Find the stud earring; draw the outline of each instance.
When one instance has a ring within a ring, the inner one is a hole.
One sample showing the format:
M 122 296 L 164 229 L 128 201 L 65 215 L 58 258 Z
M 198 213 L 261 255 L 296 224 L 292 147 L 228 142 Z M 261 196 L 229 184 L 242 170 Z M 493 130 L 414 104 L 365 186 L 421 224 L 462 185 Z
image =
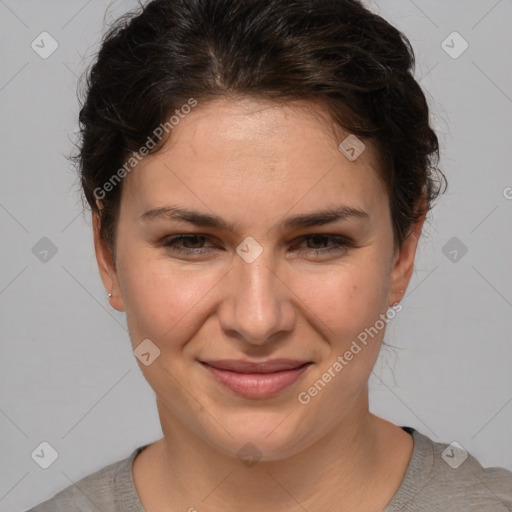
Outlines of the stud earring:
M 112 293 L 108 293 L 107 295 L 107 299 L 108 297 L 109 299 L 112 297 Z
M 387 306 L 389 307 L 393 307 L 398 305 L 400 303 L 398 302 L 395 303 L 391 306 Z M 400 290 L 400 293 L 403 294 L 404 292 L 404 290 Z

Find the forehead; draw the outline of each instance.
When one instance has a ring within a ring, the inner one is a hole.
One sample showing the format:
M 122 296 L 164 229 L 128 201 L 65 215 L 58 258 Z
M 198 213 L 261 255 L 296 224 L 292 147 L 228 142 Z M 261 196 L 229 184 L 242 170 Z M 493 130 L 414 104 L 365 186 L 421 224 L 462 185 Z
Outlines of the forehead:
M 197 204 L 207 202 L 234 206 L 236 197 L 248 208 L 252 203 L 261 208 L 260 200 L 290 207 L 299 200 L 304 207 L 317 206 L 319 201 L 338 202 L 358 207 L 378 206 L 379 201 L 387 201 L 385 190 L 378 174 L 379 157 L 372 144 L 365 141 L 365 149 L 356 160 L 350 161 L 337 147 L 349 134 L 332 122 L 326 110 L 314 103 L 303 101 L 280 103 L 245 98 L 236 100 L 223 98 L 199 104 L 188 114 L 183 116 L 174 128 L 168 141 L 159 152 L 145 157 L 129 175 L 123 195 L 129 207 L 138 211 L 167 203 L 170 198 L 188 198 Z

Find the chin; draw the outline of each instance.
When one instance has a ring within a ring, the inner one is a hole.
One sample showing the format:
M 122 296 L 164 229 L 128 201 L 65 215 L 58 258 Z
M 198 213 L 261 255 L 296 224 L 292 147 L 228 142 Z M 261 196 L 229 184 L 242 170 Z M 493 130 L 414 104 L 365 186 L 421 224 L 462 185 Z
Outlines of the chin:
M 231 436 L 222 428 L 214 432 L 204 432 L 205 437 L 209 437 L 208 442 L 218 450 L 230 456 L 238 458 L 243 462 L 244 460 L 275 461 L 282 460 L 292 456 L 306 448 L 309 444 L 313 444 L 318 436 L 318 424 L 314 422 L 310 424 L 297 414 L 279 411 L 267 412 L 253 410 L 244 414 L 231 415 L 227 414 L 221 415 L 223 422 Z M 308 433 L 308 428 L 313 430 Z

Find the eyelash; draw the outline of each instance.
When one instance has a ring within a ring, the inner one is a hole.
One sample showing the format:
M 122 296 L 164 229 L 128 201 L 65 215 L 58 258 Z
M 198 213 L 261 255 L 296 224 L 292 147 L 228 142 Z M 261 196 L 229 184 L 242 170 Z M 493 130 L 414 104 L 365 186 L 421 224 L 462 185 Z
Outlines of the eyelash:
M 333 235 L 321 234 L 313 234 L 300 237 L 301 242 L 313 238 L 330 239 L 334 241 L 333 245 L 327 248 L 320 248 L 316 249 L 312 248 L 298 251 L 300 253 L 311 251 L 317 255 L 322 255 L 336 253 L 342 253 L 350 248 L 355 247 L 355 244 L 348 238 Z M 192 234 L 188 235 L 178 235 L 164 240 L 160 245 L 178 253 L 184 253 L 194 255 L 201 255 L 209 252 L 214 247 L 206 248 L 189 248 L 176 245 L 177 243 L 196 238 L 201 238 L 208 239 L 208 235 L 196 234 Z

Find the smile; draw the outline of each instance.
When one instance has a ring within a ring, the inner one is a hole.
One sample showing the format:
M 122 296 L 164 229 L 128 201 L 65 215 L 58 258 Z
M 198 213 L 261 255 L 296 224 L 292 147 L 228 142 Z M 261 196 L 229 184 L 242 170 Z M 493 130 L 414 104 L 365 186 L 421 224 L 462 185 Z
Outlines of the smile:
M 274 396 L 295 382 L 313 363 L 287 360 L 277 360 L 264 363 L 257 363 L 229 360 L 205 362 L 201 361 L 201 365 L 207 370 L 212 377 L 236 394 L 245 398 L 256 399 L 266 398 Z

